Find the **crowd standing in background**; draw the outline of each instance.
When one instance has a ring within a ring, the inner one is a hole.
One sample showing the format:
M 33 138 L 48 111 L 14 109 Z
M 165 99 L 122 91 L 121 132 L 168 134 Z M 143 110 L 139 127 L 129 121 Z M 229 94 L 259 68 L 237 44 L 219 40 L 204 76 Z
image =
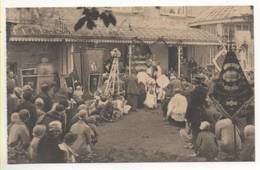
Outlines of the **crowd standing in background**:
M 179 137 L 183 139 L 183 147 L 194 150 L 194 156 L 204 157 L 207 161 L 226 160 L 240 160 L 245 161 L 254 160 L 254 121 L 252 117 L 253 113 L 244 114 L 247 119 L 246 123 L 241 127 L 235 127 L 231 119 L 219 113 L 210 99 L 210 92 L 218 75 L 207 75 L 205 70 L 199 68 L 197 73 L 192 76 L 192 79 L 185 77 L 177 77 L 173 70 L 168 74 L 164 74 L 159 63 L 153 62 L 146 71 L 133 73 L 127 78 L 126 96 L 118 96 L 113 98 L 103 95 L 99 88 L 93 98 L 86 97 L 84 90 L 79 82 L 75 83 L 75 90 L 72 86 L 65 89 L 56 89 L 54 94 L 50 95 L 50 90 L 55 87 L 48 83 L 41 84 L 41 89 L 39 93 L 29 84 L 21 87 L 17 84 L 12 72 L 8 73 L 7 88 L 7 101 L 8 139 L 8 163 L 60 163 L 91 162 L 92 157 L 95 155 L 94 149 L 99 137 L 97 129 L 99 122 L 106 121 L 112 122 L 129 113 L 145 107 L 149 109 L 156 109 L 162 112 L 162 121 L 166 121 L 180 129 Z M 254 73 L 250 73 L 250 81 L 253 85 L 253 74 Z

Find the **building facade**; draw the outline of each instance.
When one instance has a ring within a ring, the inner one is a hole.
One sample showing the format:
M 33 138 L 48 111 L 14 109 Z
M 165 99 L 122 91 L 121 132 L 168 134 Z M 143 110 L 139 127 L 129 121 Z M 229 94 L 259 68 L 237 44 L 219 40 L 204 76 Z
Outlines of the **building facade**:
M 105 27 L 101 21 L 97 21 L 97 27 L 92 30 L 83 28 L 78 31 L 74 31 L 74 25 L 81 16 L 81 11 L 74 8 L 26 9 L 8 9 L 7 21 L 13 23 L 10 29 L 10 36 L 7 45 L 7 61 L 10 70 L 17 74 L 22 85 L 27 83 L 26 78 L 37 77 L 37 71 L 30 73 L 23 74 L 22 70 L 34 70 L 40 63 L 42 56 L 47 57 L 61 78 L 67 77 L 74 69 L 78 73 L 80 80 L 86 88 L 89 87 L 91 75 L 102 74 L 105 70 L 104 66 L 107 61 L 111 60 L 110 51 L 115 48 L 119 49 L 122 55 L 121 59 L 122 71 L 130 74 L 134 70 L 142 69 L 145 64 L 145 60 L 149 58 L 159 62 L 165 74 L 171 69 L 175 70 L 179 75 L 187 75 L 185 65 L 190 58 L 194 58 L 198 64 L 203 67 L 212 64 L 212 59 L 218 51 L 219 41 L 218 37 L 205 31 L 195 28 L 189 28 L 187 25 L 193 18 L 189 16 L 187 8 L 180 7 L 173 10 L 165 9 L 157 9 L 150 7 L 148 8 L 112 8 L 117 20 L 117 25 L 113 26 Z M 143 52 L 148 50 L 149 55 Z
M 196 28 L 201 29 L 210 33 L 218 36 L 224 44 L 228 41 L 234 41 L 236 45 L 237 49 L 237 54 L 240 60 L 242 66 L 244 70 L 254 70 L 254 35 L 253 12 L 253 7 L 247 6 L 223 6 L 221 7 L 210 7 L 199 15 L 189 24 L 192 28 Z

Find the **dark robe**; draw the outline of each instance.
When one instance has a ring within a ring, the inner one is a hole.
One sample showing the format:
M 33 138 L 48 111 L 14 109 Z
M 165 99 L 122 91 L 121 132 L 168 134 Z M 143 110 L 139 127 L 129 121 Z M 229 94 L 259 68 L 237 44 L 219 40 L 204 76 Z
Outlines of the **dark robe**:
M 27 125 L 27 126 L 30 132 L 32 132 L 32 130 L 37 120 L 37 113 L 35 105 L 30 101 L 25 101 L 27 100 L 23 101 L 19 106 L 18 104 L 16 111 L 17 109 L 17 113 L 18 112 L 23 109 L 25 109 L 29 111 L 29 116 L 30 114 L 29 120 L 24 123 Z
M 61 115 L 58 113 L 54 111 L 55 112 L 48 113 L 39 118 L 37 124 L 44 124 L 47 128 L 49 124 L 49 123 L 53 121 L 60 121 L 62 124 L 63 133 L 66 129 L 67 130 L 68 123 L 66 117 Z
M 13 94 L 7 94 L 7 111 L 8 115 L 7 116 L 8 124 L 12 123 L 11 122 L 11 114 L 15 112 L 17 107 L 18 101 L 19 100 L 11 95 Z
M 38 151 L 37 162 L 40 163 L 65 163 L 65 153 L 61 150 L 60 150 L 58 145 L 61 143 L 60 139 L 58 138 L 54 138 L 50 136 L 48 134 L 42 138 L 39 143 L 38 147 Z
M 52 99 L 49 95 L 48 93 L 40 92 L 38 96 L 36 96 L 42 98 L 44 102 L 44 106 L 43 109 L 46 113 L 51 110 L 53 104 Z
M 138 100 L 138 106 L 137 104 L 138 108 L 143 108 L 144 106 L 144 102 L 146 97 L 146 93 L 145 86 L 143 83 L 139 83 L 138 86 L 138 93 L 139 91 Z
M 137 107 L 138 101 L 138 86 L 137 81 L 135 76 L 130 76 L 127 82 L 127 100 L 130 106 L 132 106 L 132 108 L 134 111 Z
M 198 135 L 201 121 L 206 120 L 206 112 L 204 108 L 203 109 L 203 105 L 207 96 L 208 89 L 206 85 L 202 84 L 201 84 L 197 86 L 196 86 L 194 90 L 191 92 L 186 113 L 186 116 L 185 116 L 187 120 L 191 125 L 191 129 L 193 134 L 193 142 L 195 143 L 197 135 Z

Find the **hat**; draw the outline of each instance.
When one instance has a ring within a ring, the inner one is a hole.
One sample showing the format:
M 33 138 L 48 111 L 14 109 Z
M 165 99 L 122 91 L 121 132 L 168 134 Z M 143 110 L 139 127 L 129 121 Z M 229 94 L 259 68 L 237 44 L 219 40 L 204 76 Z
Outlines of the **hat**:
M 199 81 L 204 81 L 205 80 L 205 76 L 202 74 L 198 74 L 194 76 L 195 82 L 196 80 Z
M 181 92 L 182 91 L 181 88 L 177 88 L 173 90 L 176 92 Z
M 82 105 L 79 105 L 77 109 L 79 110 L 77 111 L 83 110 L 87 110 L 88 109 L 87 105 L 84 104 L 80 104 Z
M 254 136 L 255 134 L 255 126 L 253 125 L 247 125 L 244 129 L 244 137 L 246 138 L 250 136 Z
M 85 110 L 80 110 L 77 114 L 78 119 L 79 118 L 83 118 L 87 116 L 88 114 L 89 113 Z
M 200 130 L 208 130 L 210 127 L 210 123 L 206 121 L 202 121 L 204 122 L 201 122 L 200 126 Z
M 43 137 L 46 131 L 46 126 L 44 125 L 36 125 L 33 129 L 33 136 L 35 137 L 39 137 L 39 138 Z
M 33 91 L 32 87 L 31 86 L 27 84 L 28 85 L 24 85 L 22 89 L 23 92 L 28 91 Z
M 60 121 L 53 121 L 48 124 L 49 131 L 52 131 L 57 130 L 62 131 L 62 125 Z
M 41 84 L 41 87 L 48 87 L 49 86 L 47 82 L 45 82 Z
M 22 96 L 23 90 L 19 87 L 15 87 L 14 89 L 15 93 L 19 94 L 19 96 Z
M 24 99 L 27 100 L 27 101 L 32 99 L 32 92 L 30 91 L 24 91 L 23 96 Z
M 37 98 L 35 101 L 35 105 L 44 105 L 44 102 L 42 98 Z
M 58 112 L 63 112 L 65 109 L 63 105 L 59 104 L 57 104 L 55 108 L 55 111 Z
M 26 121 L 30 118 L 30 112 L 26 109 L 21 109 L 19 112 L 19 116 L 21 120 L 25 122 Z
M 13 123 L 21 120 L 20 119 L 19 113 L 15 112 L 11 114 L 11 122 Z
M 81 86 L 79 84 L 77 87 L 76 85 L 76 90 L 81 90 Z

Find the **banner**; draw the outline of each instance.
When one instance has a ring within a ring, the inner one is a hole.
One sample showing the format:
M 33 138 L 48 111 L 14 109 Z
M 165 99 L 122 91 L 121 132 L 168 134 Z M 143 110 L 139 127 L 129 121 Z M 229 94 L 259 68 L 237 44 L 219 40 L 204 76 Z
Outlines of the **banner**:
M 218 102 L 229 115 L 232 116 L 250 99 L 251 99 L 254 94 L 252 89 L 243 72 L 236 55 L 234 52 L 227 52 L 227 53 L 225 57 L 219 77 L 214 86 L 213 92 L 210 95 L 214 100 Z

